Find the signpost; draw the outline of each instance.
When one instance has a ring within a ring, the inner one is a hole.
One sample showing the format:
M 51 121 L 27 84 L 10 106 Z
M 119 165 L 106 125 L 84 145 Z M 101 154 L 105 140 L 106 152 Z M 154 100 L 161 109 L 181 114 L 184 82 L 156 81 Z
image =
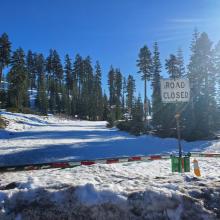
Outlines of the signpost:
M 173 103 L 175 104 L 183 102 L 189 102 L 190 98 L 190 89 L 189 80 L 186 78 L 179 78 L 175 79 L 161 79 L 161 98 L 163 103 Z M 180 121 L 180 116 L 181 116 L 179 112 L 176 112 L 175 117 L 176 121 L 177 133 L 178 140 L 179 154 L 178 165 L 179 165 L 177 169 L 181 173 L 183 169 L 184 171 L 184 159 L 182 159 L 182 151 L 181 140 Z M 173 167 L 173 163 L 172 165 L 172 170 L 175 171 Z M 172 162 L 174 161 L 173 159 Z

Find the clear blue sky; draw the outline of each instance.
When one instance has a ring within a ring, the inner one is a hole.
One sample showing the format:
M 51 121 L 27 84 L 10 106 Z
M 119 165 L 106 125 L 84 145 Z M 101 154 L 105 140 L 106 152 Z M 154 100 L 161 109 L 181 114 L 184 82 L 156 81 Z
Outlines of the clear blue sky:
M 193 30 L 196 26 L 200 32 L 206 31 L 214 43 L 220 40 L 220 0 L 214 0 L 2 0 L 1 0 L 0 1 L 0 34 L 4 32 L 8 33 L 14 49 L 20 46 L 26 50 L 31 49 L 35 52 L 42 52 L 46 57 L 50 48 L 56 48 L 62 58 L 68 52 L 73 59 L 78 52 L 83 56 L 90 55 L 94 63 L 98 59 L 102 65 L 103 75 L 103 81 L 106 91 L 107 73 L 111 64 L 115 67 L 119 67 L 124 75 L 133 74 L 137 82 L 137 91 L 142 93 L 143 85 L 137 72 L 136 61 L 139 49 L 145 44 L 152 48 L 153 42 L 158 41 L 161 53 L 161 60 L 163 64 L 166 57 L 171 53 L 175 53 L 178 47 L 183 48 L 186 64 L 189 56 L 189 48 Z M 165 75 L 164 69 L 162 74 Z

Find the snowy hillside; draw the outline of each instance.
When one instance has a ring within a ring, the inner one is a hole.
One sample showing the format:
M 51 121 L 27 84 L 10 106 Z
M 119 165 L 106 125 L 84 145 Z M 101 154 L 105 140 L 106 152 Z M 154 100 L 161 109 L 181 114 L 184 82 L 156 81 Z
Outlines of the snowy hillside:
M 138 162 L 115 164 L 101 164 L 64 169 L 58 169 L 0 173 L 0 219 L 32 220 L 41 219 L 57 220 L 62 219 L 134 219 L 169 219 L 173 220 L 184 219 L 220 219 L 220 172 L 220 158 L 197 158 L 201 169 L 202 178 L 195 178 L 192 165 L 191 172 L 183 174 L 171 173 L 171 167 L 170 160 L 159 160 L 148 162 Z M 150 136 L 135 137 L 114 129 L 107 129 L 104 122 L 72 121 L 59 118 L 53 116 L 43 117 L 34 115 L 16 114 L 2 111 L 1 116 L 8 121 L 7 129 L 0 131 L 0 165 L 6 165 L 67 160 L 90 159 L 108 157 L 170 153 L 176 150 L 177 143 L 175 139 L 162 139 Z M 190 143 L 183 142 L 185 152 L 199 150 L 220 152 L 220 141 L 198 141 Z

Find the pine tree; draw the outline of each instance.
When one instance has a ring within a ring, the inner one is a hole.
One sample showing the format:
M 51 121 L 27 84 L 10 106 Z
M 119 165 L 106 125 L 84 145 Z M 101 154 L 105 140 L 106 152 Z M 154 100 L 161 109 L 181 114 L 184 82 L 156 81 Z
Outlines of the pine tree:
M 102 77 L 101 68 L 99 63 L 97 60 L 95 68 L 94 85 L 94 98 L 93 102 L 95 103 L 95 115 L 96 115 L 95 119 L 98 120 L 96 119 L 100 120 L 102 118 L 103 114 L 103 104 L 102 89 L 102 85 L 101 81 Z
M 28 86 L 31 90 L 35 88 L 36 88 L 36 63 L 35 65 L 36 54 L 32 54 L 34 53 L 30 50 L 29 50 L 26 57 L 26 63 L 28 74 Z
M 55 95 L 55 76 L 53 70 L 53 50 L 51 49 L 50 48 L 49 55 L 46 60 L 46 64 L 47 78 L 47 87 L 49 99 L 49 108 L 51 113 L 54 113 L 55 111 L 56 106 Z
M 3 107 L 6 103 L 6 99 L 5 101 L 6 95 L 6 94 L 5 90 L 1 86 L 2 80 L 4 76 L 3 77 L 3 72 L 4 68 L 8 66 L 10 63 L 11 45 L 10 41 L 9 40 L 8 35 L 5 33 L 3 33 L 0 37 L 0 107 Z
M 55 50 L 53 50 L 53 54 L 52 65 L 55 78 L 55 88 L 54 86 L 55 93 L 56 107 L 56 111 L 59 113 L 61 113 L 62 105 L 61 107 L 61 102 L 62 94 L 61 96 L 62 91 L 63 73 L 63 69 L 60 57 L 57 51 Z
M 107 121 L 108 119 L 109 111 L 109 107 L 108 103 L 109 105 L 108 99 L 106 94 L 104 92 L 103 101 L 103 111 L 102 120 Z
M 133 110 L 134 100 L 134 93 L 136 88 L 135 87 L 135 81 L 132 75 L 129 75 L 127 81 L 127 94 L 126 101 L 129 115 L 130 113 L 131 115 L 132 108 Z
M 76 115 L 80 115 L 81 114 L 83 109 L 82 108 L 81 94 L 83 79 L 84 78 L 83 73 L 84 75 L 83 60 L 82 58 L 78 53 L 75 58 L 75 60 L 73 64 L 73 89 L 72 110 L 72 114 Z
M 8 35 L 5 33 L 3 33 L 0 38 L 0 85 L 1 85 L 3 70 L 6 67 L 10 64 L 10 58 L 11 48 L 11 44 L 9 40 Z
M 119 69 L 116 69 L 115 74 L 115 96 L 116 100 L 115 115 L 116 113 L 115 117 L 117 121 L 118 120 L 121 119 L 122 115 L 122 106 L 121 102 L 122 94 L 122 75 Z
M 11 58 L 11 68 L 8 75 L 9 87 L 8 94 L 9 92 L 9 106 L 17 108 L 17 109 L 22 111 L 24 107 L 28 107 L 29 106 L 28 85 L 27 69 L 25 63 L 25 55 L 23 49 L 19 48 L 13 54 Z
M 39 54 L 37 55 L 36 56 L 35 63 L 37 78 L 37 93 L 36 102 L 36 106 L 39 112 L 45 115 L 47 115 L 48 107 L 48 99 L 46 89 L 46 84 L 45 73 L 46 71 L 45 60 L 43 56 L 43 54 Z
M 115 75 L 115 71 L 113 67 L 111 65 L 110 70 L 108 74 L 108 78 L 109 94 L 109 100 L 110 106 L 112 106 L 116 104 L 116 99 L 115 95 L 116 97 L 115 81 L 116 77 Z
M 143 74 L 142 75 L 142 79 L 144 82 L 144 116 L 145 122 L 147 119 L 147 115 L 149 115 L 149 108 L 147 104 L 147 99 L 148 101 L 147 94 L 147 81 L 150 81 L 152 74 L 152 64 L 151 53 L 147 46 L 143 46 L 145 47 L 141 48 L 138 57 L 139 57 L 137 61 L 137 65 L 139 68 L 138 74 L 139 73 Z
M 81 116 L 87 119 L 91 119 L 94 114 L 94 104 L 92 99 L 93 95 L 93 85 L 94 81 L 93 70 L 91 62 L 91 59 L 88 55 L 83 61 L 83 74 L 81 86 L 82 86 L 81 96 L 81 100 L 82 108 L 81 113 L 80 111 Z
M 177 58 L 176 56 L 177 60 L 177 65 L 179 72 L 179 77 L 183 77 L 185 74 L 185 68 L 184 63 L 183 52 L 181 48 L 179 48 L 177 52 Z
M 171 79 L 175 79 L 180 77 L 180 75 L 179 62 L 177 58 L 174 54 L 170 54 L 170 57 L 169 58 L 165 60 L 165 67 Z
M 56 112 L 60 113 L 61 111 L 61 94 L 63 78 L 63 70 L 61 61 L 59 55 L 56 50 L 52 50 L 51 48 L 50 52 L 49 57 L 48 55 L 46 67 L 48 74 L 47 80 L 48 84 L 49 96 L 49 104 L 50 110 L 52 113 Z
M 217 130 L 220 124 L 220 94 L 219 96 L 220 92 L 220 40 L 215 47 L 214 52 L 214 62 L 216 75 L 216 79 L 215 81 L 217 82 L 216 89 L 216 99 L 217 109 L 216 113 L 217 113 L 215 118 L 216 118 L 216 125 L 217 129 L 216 127 Z
M 193 35 L 193 37 L 190 48 L 192 53 L 190 57 L 190 61 L 188 66 L 188 70 L 187 77 L 189 78 L 190 84 L 190 100 L 189 104 L 186 109 L 185 114 L 185 118 L 186 118 L 185 122 L 187 129 L 185 136 L 189 137 L 195 135 L 196 131 L 196 124 L 195 105 L 195 100 L 199 99 L 198 98 L 196 92 L 197 90 L 198 92 L 199 78 L 199 73 L 198 75 L 199 69 L 198 70 L 199 65 L 198 60 L 196 54 L 198 53 L 197 50 L 197 42 L 200 34 L 199 33 L 197 29 L 195 29 Z
M 141 100 L 141 96 L 139 94 L 138 99 L 135 100 L 134 106 L 132 110 L 132 120 L 131 125 L 130 132 L 135 135 L 140 135 L 143 131 L 144 133 L 144 128 L 143 119 L 144 115 L 143 108 L 143 104 Z
M 216 96 L 217 103 L 219 108 L 220 108 L 220 94 L 219 96 L 220 92 L 220 40 L 216 45 L 214 51 L 214 62 L 216 74 L 217 89 Z
M 69 94 L 71 94 L 71 92 L 73 88 L 73 80 L 72 65 L 71 60 L 68 54 L 65 57 L 65 65 L 64 69 L 65 75 L 65 81 L 68 93 Z
M 75 58 L 75 60 L 73 66 L 73 79 L 77 81 L 78 95 L 78 99 L 80 99 L 81 95 L 81 89 L 83 81 L 84 76 L 83 75 L 83 60 L 82 58 L 78 53 Z
M 0 107 L 5 108 L 7 105 L 8 100 L 6 86 L 6 80 L 4 75 L 2 75 L 2 81 L 5 83 L 0 84 Z
M 71 102 L 68 87 L 67 89 L 66 85 L 62 85 L 61 92 L 61 112 L 66 115 L 71 115 Z
M 160 75 L 161 71 L 161 67 L 160 56 L 159 50 L 157 42 L 155 42 L 154 47 L 153 57 L 153 61 L 152 74 L 153 72 L 152 81 L 152 86 L 153 90 L 152 95 L 152 103 L 153 121 L 153 125 L 157 127 L 161 126 L 162 124 L 161 118 L 164 110 L 163 108 L 163 104 L 161 98 L 161 94 L 160 81 L 161 77 Z
M 203 33 L 198 37 L 197 37 L 195 42 L 192 48 L 192 53 L 189 66 L 189 74 L 188 74 L 192 91 L 191 92 L 192 96 L 191 99 L 192 104 L 193 117 L 188 119 L 190 125 L 192 130 L 198 137 L 202 137 L 205 135 L 209 135 L 211 131 L 215 126 L 216 122 L 214 116 L 215 116 L 216 106 L 215 93 L 216 87 L 214 66 L 211 48 L 212 44 L 208 37 L 207 33 Z
M 122 110 L 123 116 L 125 114 L 126 110 L 126 100 L 127 86 L 126 78 L 124 77 L 123 76 L 122 90 Z

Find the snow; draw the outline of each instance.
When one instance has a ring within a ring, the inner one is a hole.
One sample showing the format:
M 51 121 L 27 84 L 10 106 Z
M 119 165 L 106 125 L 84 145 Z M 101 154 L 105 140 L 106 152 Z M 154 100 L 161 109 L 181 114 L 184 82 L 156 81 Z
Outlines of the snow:
M 146 136 L 136 137 L 120 131 L 113 129 L 106 128 L 106 122 L 101 121 L 93 122 L 89 121 L 71 120 L 64 119 L 53 116 L 42 116 L 5 112 L 1 112 L 1 116 L 6 119 L 9 123 L 6 130 L 0 132 L 0 165 L 7 165 L 50 162 L 54 161 L 77 160 L 92 159 L 114 157 L 140 155 L 160 154 L 176 152 L 177 148 L 177 143 L 176 139 L 170 138 L 163 139 L 152 136 Z M 218 141 L 204 141 L 188 142 L 182 141 L 183 148 L 186 153 L 190 151 L 197 151 L 210 149 L 214 152 L 218 152 L 220 146 Z
M 28 90 L 30 101 L 30 106 L 33 110 L 34 109 L 37 95 L 37 90 L 35 89 L 31 89 L 33 90 Z
M 0 218 L 12 217 L 18 214 L 16 210 L 20 211 L 20 216 L 24 217 L 30 214 L 35 217 L 40 215 L 39 207 L 47 206 L 47 213 L 50 218 L 45 218 L 46 212 L 43 219 L 55 219 L 55 213 L 60 212 L 65 216 L 71 216 L 75 219 L 71 210 L 75 210 L 77 215 L 83 215 L 86 210 L 88 219 L 101 219 L 100 214 L 109 217 L 104 219 L 119 219 L 122 215 L 122 219 L 126 219 L 124 213 L 132 219 L 153 219 L 152 216 L 156 219 L 182 219 L 182 215 L 195 216 L 191 219 L 200 219 L 201 215 L 208 216 L 208 219 L 217 219 L 216 215 L 220 216 L 220 206 L 219 202 L 220 196 L 220 177 L 219 173 L 220 165 L 220 159 L 216 158 L 198 158 L 202 176 L 201 178 L 195 178 L 193 172 L 182 174 L 170 173 L 170 160 L 160 161 L 127 163 L 106 165 L 107 164 L 99 164 L 91 166 L 83 166 L 70 169 L 59 170 L 61 169 L 30 171 L 15 173 L 0 173 L 1 187 L 6 186 L 12 182 L 16 183 L 12 189 L 2 190 L 0 196 L 0 209 L 5 211 L 0 211 Z M 208 207 L 209 201 L 215 207 Z M 115 218 L 109 218 L 111 214 Z
M 172 173 L 170 160 L 159 160 L 148 162 L 138 162 L 114 164 L 100 164 L 64 169 L 39 170 L 19 172 L 0 173 L 0 219 L 54 219 L 158 219 L 220 219 L 220 158 L 196 158 L 199 162 L 202 177 L 198 178 L 194 176 L 191 162 L 191 172 L 183 174 Z M 106 129 L 106 122 L 71 121 L 53 116 L 44 117 L 34 115 L 16 114 L 2 111 L 1 116 L 8 120 L 9 124 L 6 131 L 0 131 L 0 164 L 16 164 L 32 162 L 41 162 L 57 160 L 95 158 L 143 154 L 168 153 L 175 151 L 177 143 L 175 139 L 162 139 L 151 136 L 134 137 L 116 129 Z M 198 149 L 206 151 L 219 152 L 220 142 L 216 141 L 183 142 L 185 151 Z

